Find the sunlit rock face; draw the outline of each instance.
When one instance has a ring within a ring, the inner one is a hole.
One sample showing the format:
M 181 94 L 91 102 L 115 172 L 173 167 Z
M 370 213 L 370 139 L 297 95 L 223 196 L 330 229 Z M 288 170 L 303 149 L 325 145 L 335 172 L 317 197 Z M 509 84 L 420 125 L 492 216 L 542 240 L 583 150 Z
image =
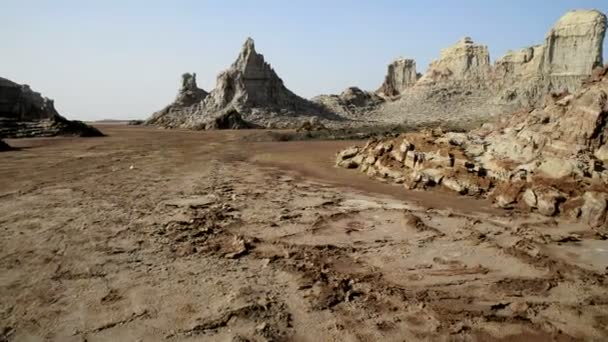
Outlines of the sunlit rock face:
M 487 78 L 490 70 L 490 58 L 487 46 L 475 44 L 470 37 L 464 37 L 454 45 L 441 51 L 440 59 L 432 62 L 427 71 L 419 81 L 421 84 L 445 81 L 464 80 L 475 80 Z
M 392 123 L 459 122 L 476 122 L 489 119 L 497 115 L 510 113 L 521 108 L 534 108 L 542 105 L 542 99 L 548 93 L 572 93 L 580 88 L 582 80 L 589 76 L 594 68 L 603 65 L 602 52 L 606 29 L 606 16 L 597 10 L 576 10 L 568 12 L 557 21 L 547 34 L 544 43 L 507 52 L 492 65 L 487 47 L 468 37 L 463 38 L 451 46 L 441 51 L 440 56 L 430 64 L 421 77 L 415 77 L 415 61 L 401 59 L 390 65 L 384 82 L 377 92 L 387 100 L 363 115 L 360 110 L 351 107 L 346 113 L 355 113 L 357 118 L 366 118 L 371 121 Z
M 405 89 L 412 86 L 417 82 L 418 78 L 415 61 L 412 59 L 399 58 L 388 65 L 387 76 L 386 74 L 385 80 L 381 87 L 379 88 L 378 93 L 382 95 L 391 97 L 400 95 Z
M 190 77 L 182 81 L 182 89 L 176 101 L 155 114 L 146 123 L 170 128 L 175 127 L 193 128 L 208 127 L 217 127 L 211 123 L 230 112 L 237 112 L 242 119 L 253 124 L 264 126 L 275 125 L 295 126 L 315 115 L 324 118 L 332 117 L 322 107 L 298 96 L 286 88 L 282 80 L 263 56 L 256 51 L 253 39 L 247 38 L 235 62 L 226 70 L 217 75 L 216 86 L 209 94 L 196 87 L 195 77 Z M 199 95 L 189 97 L 192 101 L 181 101 L 183 89 Z

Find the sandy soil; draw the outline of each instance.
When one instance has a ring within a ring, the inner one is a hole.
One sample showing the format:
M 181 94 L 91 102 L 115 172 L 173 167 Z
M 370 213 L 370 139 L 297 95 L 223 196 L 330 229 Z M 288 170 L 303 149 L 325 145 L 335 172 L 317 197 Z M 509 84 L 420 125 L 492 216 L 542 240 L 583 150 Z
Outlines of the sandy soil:
M 423 340 L 534 341 L 608 340 L 608 240 L 585 227 L 521 213 L 496 211 L 487 202 L 435 192 L 414 192 L 368 179 L 356 172 L 332 167 L 334 153 L 351 142 L 244 142 L 243 136 L 252 132 L 210 132 L 166 131 L 137 127 L 102 125 L 106 138 L 9 140 L 20 150 L 0 153 L 0 341 L 410 341 Z

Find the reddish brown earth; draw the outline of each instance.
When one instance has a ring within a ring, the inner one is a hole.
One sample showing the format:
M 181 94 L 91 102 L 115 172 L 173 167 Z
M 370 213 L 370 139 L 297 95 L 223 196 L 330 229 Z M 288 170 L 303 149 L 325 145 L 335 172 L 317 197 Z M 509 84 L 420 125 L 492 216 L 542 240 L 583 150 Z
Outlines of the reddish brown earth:
M 608 241 L 587 227 L 525 213 L 498 211 L 484 201 L 436 192 L 416 192 L 368 179 L 364 174 L 333 167 L 334 153 L 354 142 L 246 142 L 243 137 L 252 131 L 195 132 L 158 130 L 140 127 L 105 125 L 99 127 L 109 137 L 8 140 L 9 145 L 20 148 L 0 155 L 0 341 L 360 341 L 471 340 L 534 341 L 603 340 L 608 338 L 608 287 L 606 283 Z

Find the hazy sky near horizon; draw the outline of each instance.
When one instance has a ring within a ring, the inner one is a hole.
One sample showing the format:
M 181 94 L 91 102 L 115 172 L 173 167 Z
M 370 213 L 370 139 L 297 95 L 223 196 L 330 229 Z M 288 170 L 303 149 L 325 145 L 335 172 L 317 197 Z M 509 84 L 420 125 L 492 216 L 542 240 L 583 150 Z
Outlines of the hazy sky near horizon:
M 196 72 L 199 86 L 209 91 L 214 87 L 216 76 L 233 62 L 247 36 L 254 38 L 257 51 L 263 54 L 291 90 L 305 98 L 324 93 L 338 93 L 348 86 L 357 86 L 369 90 L 376 89 L 384 79 L 387 63 L 400 56 L 414 58 L 419 72 L 424 72 L 431 61 L 439 56 L 440 50 L 453 44 L 462 37 L 469 36 L 477 43 L 488 45 L 493 61 L 509 50 L 541 43 L 550 27 L 567 10 L 581 8 L 608 12 L 608 0 L 463 0 L 457 1 L 435 0 L 414 1 L 396 0 L 257 0 L 190 1 L 122 0 L 85 1 L 79 0 L 22 0 L 16 1 L 0 0 L 2 4 L 0 14 L 0 76 L 25 84 L 53 99 L 59 112 L 68 118 L 81 120 L 146 118 L 172 101 L 178 89 L 182 72 Z M 604 45 L 605 62 L 608 50 Z

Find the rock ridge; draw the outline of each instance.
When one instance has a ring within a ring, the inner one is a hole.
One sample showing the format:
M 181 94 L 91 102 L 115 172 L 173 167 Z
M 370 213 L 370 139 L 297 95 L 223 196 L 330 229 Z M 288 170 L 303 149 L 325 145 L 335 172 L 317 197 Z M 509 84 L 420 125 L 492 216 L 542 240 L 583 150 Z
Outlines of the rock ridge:
M 0 138 L 11 138 L 32 137 L 66 135 L 81 136 L 102 136 L 103 134 L 93 127 L 85 124 L 79 121 L 71 121 L 66 119 L 57 112 L 54 106 L 54 101 L 48 98 L 44 97 L 39 93 L 34 91 L 27 85 L 21 85 L 7 79 L 0 77 Z
M 486 120 L 496 115 L 507 114 L 521 108 L 533 108 L 542 105 L 543 96 L 548 93 L 573 93 L 580 88 L 582 80 L 590 76 L 593 69 L 602 65 L 603 59 L 602 52 L 607 23 L 606 15 L 596 10 L 573 10 L 563 15 L 547 33 L 543 44 L 527 47 L 507 53 L 492 64 L 487 46 L 477 44 L 469 37 L 464 37 L 452 46 L 442 50 L 439 58 L 431 63 L 426 71 L 413 82 L 415 61 L 398 59 L 389 66 L 384 82 L 376 92 L 384 101 L 376 102 L 372 108 L 366 108 L 363 113 L 356 109 L 343 110 L 337 108 L 333 110 L 344 114 L 355 113 L 353 118 L 360 119 L 364 117 L 373 122 L 400 123 L 406 121 L 417 123 L 432 122 L 442 120 L 460 122 Z M 333 103 L 334 107 L 340 107 L 338 103 Z

